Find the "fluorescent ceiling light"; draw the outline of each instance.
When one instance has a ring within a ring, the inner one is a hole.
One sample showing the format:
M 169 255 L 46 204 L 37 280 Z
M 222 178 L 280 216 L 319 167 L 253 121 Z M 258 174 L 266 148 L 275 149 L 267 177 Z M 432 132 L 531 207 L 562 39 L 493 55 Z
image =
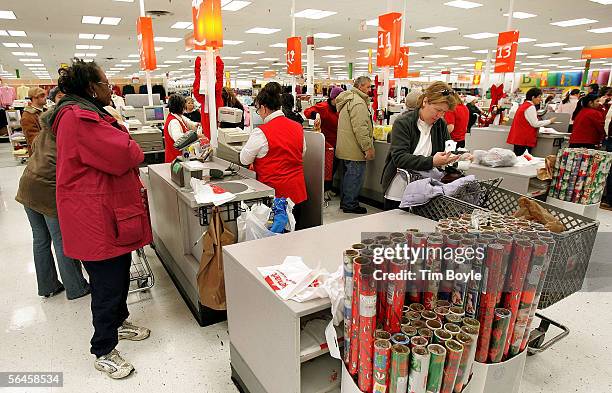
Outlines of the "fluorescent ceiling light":
M 333 60 L 331 61 L 326 62 L 329 64 L 344 64 L 345 62 L 346 61 L 336 60 Z
M 161 36 L 157 36 L 153 38 L 155 42 L 163 42 L 174 43 L 183 40 L 182 38 L 178 37 L 169 37 Z
M 442 62 L 438 64 L 443 65 L 455 65 L 459 63 L 454 62 Z
M 39 58 L 32 59 L 26 58 L 21 58 L 23 59 L 18 59 L 22 62 L 41 62 L 43 61 Z
M 229 65 L 231 66 L 226 66 L 223 68 L 235 69 L 233 68 L 237 68 L 239 67 L 235 65 Z
M 241 53 L 244 54 L 250 54 L 254 55 L 266 53 L 263 51 L 256 51 L 248 50 L 250 51 L 245 51 Z
M 79 39 L 92 39 L 94 38 L 94 34 L 86 33 L 80 33 L 78 36 Z
M 193 27 L 193 23 L 191 22 L 175 22 L 171 27 L 171 28 L 176 29 L 188 29 Z
M 416 31 L 427 33 L 431 33 L 431 34 L 447 32 L 456 30 L 458 29 L 453 27 L 439 26 L 434 26 L 432 27 L 425 28 L 421 29 L 419 29 Z
M 555 22 L 549 24 L 561 27 L 570 27 L 588 24 L 599 22 L 596 20 L 584 18 L 580 18 L 578 19 L 574 19 Z
M 260 34 L 267 35 L 275 33 L 281 30 L 282 29 L 272 28 L 256 27 L 248 30 L 244 33 L 251 34 Z
M 343 58 L 346 56 L 344 55 L 325 55 L 321 57 L 326 58 L 333 58 L 331 59 L 338 58 Z
M 241 71 L 252 71 L 252 68 L 242 68 Z
M 521 64 L 524 66 L 539 65 L 542 63 L 534 62 L 526 62 Z
M 161 51 L 165 48 L 161 47 L 156 47 L 153 49 L 157 52 Z
M 228 4 L 224 6 L 222 6 L 222 10 L 229 11 L 237 11 L 251 4 L 251 2 L 249 1 L 235 0 L 233 1 L 232 1 Z
M 0 30 L 0 36 L 8 36 L 8 32 L 5 30 Z
M 487 32 L 481 32 L 483 33 L 478 33 L 466 35 L 464 35 L 465 38 L 478 39 L 484 39 L 496 37 L 499 35 Z
M 453 51 L 460 50 L 469 49 L 469 47 L 465 46 L 448 46 L 446 47 L 442 47 L 439 49 Z
M 465 61 L 470 60 L 474 60 L 477 58 L 473 57 L 457 57 L 459 58 L 454 58 L 454 60 Z
M 238 64 L 242 65 L 254 65 L 258 63 L 255 62 L 242 62 Z
M 590 1 L 604 5 L 610 5 L 612 4 L 612 0 L 590 0 Z
M 410 42 L 406 44 L 407 46 L 412 47 L 421 47 L 430 46 L 434 45 L 431 43 L 421 41 L 416 41 L 418 42 Z
M 445 55 L 433 54 L 435 55 L 428 55 L 423 57 L 430 58 L 446 58 L 449 56 Z
M 528 54 L 524 52 L 523 52 L 517 52 L 516 55 L 519 56 L 523 56 Z
M 157 65 L 158 68 L 168 68 L 171 66 L 169 65 L 161 64 L 163 65 Z
M 95 53 L 86 53 L 86 55 L 84 56 L 89 57 L 95 57 L 98 55 Z
M 286 43 L 274 43 L 276 44 L 269 45 L 269 47 L 278 48 L 286 48 Z
M 378 18 L 373 18 L 375 19 L 371 19 L 366 21 L 366 25 L 371 26 L 378 26 Z
M 515 12 L 513 12 L 513 18 L 518 19 L 526 19 L 534 17 L 538 16 L 537 15 L 529 13 L 517 11 Z M 503 16 L 508 17 L 509 13 L 504 13 Z
M 83 15 L 81 24 L 100 24 L 102 18 L 99 16 L 84 16 Z
M 586 30 L 589 32 L 599 34 L 605 33 L 609 33 L 612 32 L 612 27 L 604 27 L 606 28 L 601 28 Z
M 182 63 L 181 61 L 173 60 L 168 60 L 164 61 L 164 63 L 169 64 L 178 64 Z
M 266 69 L 269 67 L 265 66 L 258 66 L 254 67 L 254 69 Z
M 268 57 L 259 59 L 261 61 L 278 61 L 278 58 L 275 58 Z
M 99 45 L 90 45 L 89 48 L 91 50 L 98 50 L 103 49 L 103 46 Z
M 341 34 L 329 33 L 315 33 L 314 36 L 314 38 L 321 39 L 328 39 L 335 38 L 341 36 Z
M 76 49 L 89 49 L 89 45 L 82 45 L 78 44 L 80 45 L 76 45 Z
M 197 57 L 198 56 L 192 55 L 180 55 L 176 57 L 179 59 L 193 59 Z M 128 56 L 131 57 L 132 57 L 132 55 Z M 139 57 L 141 56 L 136 56 Z
M 568 47 L 562 48 L 563 50 L 568 51 L 580 51 L 585 47 L 583 46 L 579 46 L 575 47 Z
M 141 61 L 139 60 L 133 60 L 129 59 L 127 60 L 121 60 L 122 63 L 138 63 Z
M 118 25 L 121 21 L 121 18 L 117 17 L 104 17 L 101 22 L 102 25 L 110 25 L 114 26 Z
M 371 37 L 373 38 L 368 38 L 359 40 L 359 42 L 370 43 L 377 43 L 377 37 Z
M 85 57 L 85 53 L 74 53 L 74 57 L 78 58 Z
M 25 37 L 28 35 L 23 31 L 9 30 L 7 31 L 10 36 L 17 37 Z
M 2 44 L 6 47 L 12 47 L 17 48 L 20 46 L 16 43 L 4 43 Z
M 577 63 L 584 62 L 587 60 L 581 59 L 576 59 L 574 60 L 570 60 L 567 62 Z
M 420 61 L 414 61 L 414 63 L 423 64 L 427 64 L 434 63 L 434 61 L 422 60 L 418 60 Z
M 16 17 L 13 11 L 7 10 L 0 10 L 0 19 L 16 19 Z
M 95 40 L 108 40 L 110 37 L 110 35 L 106 34 L 95 34 L 94 37 Z
M 551 56 L 543 55 L 533 55 L 529 56 L 525 56 L 528 58 L 533 59 L 541 59 L 550 57 Z
M 131 54 L 127 56 L 130 58 L 140 58 L 140 55 L 138 54 Z
M 318 50 L 333 51 L 344 49 L 344 47 L 332 46 L 322 46 L 324 47 L 319 47 Z
M 455 0 L 445 3 L 444 4 L 444 5 L 458 8 L 466 9 L 470 9 L 480 7 L 484 5 L 479 3 L 469 1 L 461 0 Z
M 224 45 L 238 45 L 244 42 L 245 41 L 233 40 L 223 40 Z
M 554 57 L 549 58 L 549 60 L 568 60 L 572 58 L 569 57 Z
M 543 47 L 553 47 L 566 46 L 567 44 L 559 42 L 549 42 L 551 43 L 546 43 L 534 44 L 534 46 Z
M 472 51 L 472 53 L 482 54 L 486 54 L 490 51 L 488 50 L 474 50 L 476 51 Z
M 237 60 L 241 58 L 242 57 L 230 56 L 224 56 L 223 59 L 226 60 Z
M 538 40 L 536 39 L 524 37 L 520 37 L 518 43 L 523 43 L 534 42 Z

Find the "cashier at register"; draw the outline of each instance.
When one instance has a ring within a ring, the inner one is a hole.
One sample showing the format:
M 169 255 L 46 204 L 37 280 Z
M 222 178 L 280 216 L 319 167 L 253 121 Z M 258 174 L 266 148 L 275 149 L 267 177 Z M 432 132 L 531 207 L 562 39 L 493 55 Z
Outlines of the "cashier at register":
M 168 103 L 169 114 L 167 117 L 164 128 L 165 158 L 165 162 L 168 163 L 172 162 L 176 157 L 181 155 L 181 152 L 173 147 L 175 141 L 182 136 L 185 132 L 198 129 L 199 123 L 195 123 L 184 116 L 184 112 L 186 107 L 186 101 L 184 97 L 179 95 L 174 94 L 170 96 Z
M 385 210 L 395 209 L 399 207 L 408 180 L 398 172 L 398 168 L 409 171 L 427 171 L 437 167 L 442 167 L 455 161 L 458 157 L 449 153 L 445 153 L 445 143 L 450 137 L 444 117 L 446 111 L 453 110 L 458 102 L 459 98 L 448 84 L 441 82 L 435 82 L 424 91 L 417 101 L 417 109 L 405 112 L 394 122 L 391 135 L 391 147 L 387 156 L 382 178 L 383 188 L 385 192 Z
M 514 153 L 518 156 L 523 155 L 526 151 L 530 152 L 537 144 L 537 134 L 540 127 L 548 126 L 555 121 L 554 117 L 547 120 L 538 120 L 536 106 L 542 102 L 542 90 L 538 88 L 530 88 L 526 94 L 526 99 L 523 104 L 519 107 L 516 113 L 506 143 L 514 145 Z
M 281 109 L 281 86 L 276 82 L 270 82 L 263 87 L 255 99 L 256 113 L 262 118 L 264 123 L 253 130 L 248 140 L 240 153 L 240 160 L 243 165 L 252 165 L 259 181 L 275 189 L 275 197 L 291 198 L 295 205 L 293 212 L 296 220 L 296 228 L 300 229 L 300 216 L 302 203 L 307 200 L 307 193 L 305 183 L 303 164 L 303 156 L 306 150 L 305 140 L 302 125 L 286 118 Z

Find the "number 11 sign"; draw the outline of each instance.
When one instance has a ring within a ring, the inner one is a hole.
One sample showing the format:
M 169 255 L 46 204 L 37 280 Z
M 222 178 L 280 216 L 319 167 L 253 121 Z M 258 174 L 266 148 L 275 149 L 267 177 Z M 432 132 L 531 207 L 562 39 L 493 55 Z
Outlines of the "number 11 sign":
M 389 13 L 384 15 L 379 16 L 378 38 L 377 47 L 377 66 L 382 67 L 386 66 L 393 67 L 399 64 L 400 56 L 400 39 L 402 19 L 402 13 Z
M 507 31 L 500 33 L 499 32 L 497 48 L 496 59 L 494 73 L 501 73 L 514 72 L 518 46 L 519 35 L 519 31 Z
M 289 37 L 287 40 L 287 50 L 286 54 L 287 70 L 288 75 L 302 75 L 301 37 Z

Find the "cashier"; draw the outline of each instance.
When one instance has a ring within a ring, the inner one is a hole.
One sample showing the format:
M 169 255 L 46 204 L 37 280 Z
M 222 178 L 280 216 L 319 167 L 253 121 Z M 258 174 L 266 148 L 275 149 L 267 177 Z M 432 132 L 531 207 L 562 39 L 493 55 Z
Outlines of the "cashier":
M 186 108 L 186 102 L 185 98 L 176 94 L 170 96 L 168 103 L 169 114 L 166 119 L 164 130 L 165 156 L 165 162 L 168 163 L 172 162 L 176 157 L 181 155 L 181 152 L 173 146 L 175 141 L 182 136 L 185 132 L 198 129 L 198 124 L 190 120 L 183 115 Z
M 307 199 L 307 194 L 304 175 L 303 158 L 306 148 L 303 126 L 285 117 L 281 108 L 281 86 L 275 82 L 270 82 L 263 87 L 255 99 L 256 112 L 263 120 L 263 124 L 253 130 L 248 140 L 240 153 L 240 160 L 243 165 L 253 165 L 258 181 L 274 188 L 276 197 L 290 198 L 296 204 L 293 211 L 296 221 L 296 228 L 300 229 L 300 218 L 302 205 Z
M 574 126 L 570 137 L 569 144 L 570 148 L 595 148 L 601 144 L 606 135 L 604 128 L 605 119 L 600 107 L 597 96 L 593 93 L 581 98 L 572 117 L 574 121 Z
M 427 171 L 437 167 L 442 167 L 455 161 L 457 157 L 449 153 L 445 153 L 445 143 L 450 137 L 444 117 L 446 112 L 454 109 L 459 99 L 450 86 L 443 82 L 433 82 L 417 100 L 417 110 L 407 111 L 394 121 L 391 136 L 391 146 L 383 171 L 382 181 L 385 192 L 385 210 L 395 209 L 399 207 L 407 181 L 398 171 L 399 168 L 408 171 Z
M 536 106 L 541 104 L 542 100 L 542 90 L 538 88 L 531 88 L 526 94 L 526 100 L 518 109 L 516 113 L 506 143 L 514 145 L 514 153 L 518 156 L 523 155 L 526 151 L 530 152 L 537 144 L 537 134 L 540 127 L 548 126 L 555 121 L 554 117 L 547 120 L 538 120 Z

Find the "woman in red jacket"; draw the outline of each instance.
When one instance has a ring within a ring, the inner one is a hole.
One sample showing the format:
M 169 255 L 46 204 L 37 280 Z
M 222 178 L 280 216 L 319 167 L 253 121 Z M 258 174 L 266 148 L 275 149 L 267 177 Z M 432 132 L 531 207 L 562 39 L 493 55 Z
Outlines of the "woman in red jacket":
M 598 98 L 596 94 L 590 94 L 580 99 L 572 117 L 573 121 L 573 129 L 571 134 L 569 143 L 571 148 L 581 147 L 594 148 L 602 143 L 605 137 L 604 124 L 605 120 L 602 112 L 599 107 Z
M 149 329 L 135 326 L 128 322 L 127 298 L 130 280 L 131 252 L 153 241 L 137 166 L 145 159 L 142 150 L 130 137 L 126 129 L 107 113 L 104 107 L 111 104 L 111 86 L 102 70 L 94 62 L 88 63 L 75 59 L 72 65 L 59 77 L 58 86 L 66 95 L 55 107 L 49 121 L 57 138 L 56 192 L 58 216 L 62 233 L 65 255 L 82 260 L 90 280 L 94 332 L 91 342 L 91 353 L 96 355 L 95 368 L 115 379 L 127 377 L 135 368 L 122 358 L 115 348 L 119 339 L 142 340 L 150 335 Z

